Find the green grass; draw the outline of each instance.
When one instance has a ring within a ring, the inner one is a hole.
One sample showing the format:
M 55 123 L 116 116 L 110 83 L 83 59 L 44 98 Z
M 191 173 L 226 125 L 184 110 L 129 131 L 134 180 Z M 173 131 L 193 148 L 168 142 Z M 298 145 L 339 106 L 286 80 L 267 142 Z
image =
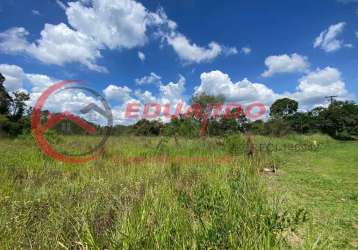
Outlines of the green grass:
M 319 151 L 296 152 L 288 151 L 276 152 L 271 155 L 276 161 L 279 168 L 278 175 L 269 179 L 267 183 L 271 188 L 271 192 L 280 194 L 288 207 L 301 207 L 306 208 L 310 216 L 310 222 L 306 226 L 301 228 L 300 237 L 304 238 L 308 236 L 319 241 L 324 245 L 326 249 L 358 249 L 358 142 L 339 142 L 323 137 L 306 137 L 299 136 L 286 139 L 274 140 L 274 143 L 297 142 L 311 141 L 316 140 L 319 144 Z
M 31 138 L 0 139 L 0 249 L 278 249 L 301 248 L 309 249 L 348 248 L 356 236 L 352 227 L 357 221 L 357 195 L 355 191 L 357 172 L 353 170 L 358 158 L 354 154 L 354 143 L 340 144 L 324 137 L 315 136 L 311 137 L 293 137 L 284 139 L 256 138 L 257 143 L 272 141 L 276 143 L 310 143 L 315 139 L 320 141 L 324 147 L 317 152 L 258 154 L 255 158 L 248 158 L 239 150 L 233 150 L 233 145 L 243 143 L 235 137 L 227 139 L 220 138 L 192 139 L 178 138 L 118 137 L 110 138 L 103 156 L 99 159 L 84 165 L 69 165 L 49 159 L 40 152 Z M 87 149 L 97 138 L 85 137 L 71 137 L 58 142 L 70 150 L 80 146 Z M 263 175 L 259 170 L 273 165 L 279 166 L 278 175 L 270 176 Z M 350 154 L 355 159 L 348 159 L 345 154 Z M 68 143 L 68 139 L 77 143 Z

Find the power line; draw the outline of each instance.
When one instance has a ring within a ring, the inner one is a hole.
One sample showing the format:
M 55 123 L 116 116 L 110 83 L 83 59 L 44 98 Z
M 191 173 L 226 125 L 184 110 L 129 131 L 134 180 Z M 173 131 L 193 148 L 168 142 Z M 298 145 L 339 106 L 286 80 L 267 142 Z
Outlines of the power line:
M 332 105 L 335 100 L 335 98 L 339 97 L 337 96 L 326 96 L 325 98 L 329 100 L 330 100 L 330 104 Z

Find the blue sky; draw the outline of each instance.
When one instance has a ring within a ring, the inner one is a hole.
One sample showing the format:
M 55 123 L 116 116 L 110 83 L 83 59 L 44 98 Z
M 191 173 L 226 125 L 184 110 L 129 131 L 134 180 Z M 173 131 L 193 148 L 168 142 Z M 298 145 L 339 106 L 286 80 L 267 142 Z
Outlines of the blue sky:
M 338 95 L 343 99 L 355 99 L 358 92 L 358 1 L 353 0 L 251 1 L 226 1 L 178 0 L 167 1 L 161 0 L 115 0 L 49 1 L 2 0 L 0 4 L 0 71 L 8 80 L 5 86 L 10 90 L 25 89 L 32 94 L 34 101 L 39 93 L 54 80 L 71 79 L 85 80 L 94 88 L 105 95 L 113 107 L 119 111 L 126 101 L 135 100 L 143 103 L 149 100 L 156 100 L 161 103 L 183 101 L 188 101 L 191 95 L 202 92 L 224 95 L 228 101 L 247 103 L 258 100 L 269 106 L 274 99 L 286 96 L 298 100 L 305 109 L 326 104 L 325 95 Z

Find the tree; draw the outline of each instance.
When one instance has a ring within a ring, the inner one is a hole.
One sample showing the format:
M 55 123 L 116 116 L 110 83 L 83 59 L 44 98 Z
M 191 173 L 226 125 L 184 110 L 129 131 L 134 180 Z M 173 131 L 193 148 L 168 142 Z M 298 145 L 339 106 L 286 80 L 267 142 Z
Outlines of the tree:
M 196 95 L 192 97 L 191 102 L 192 105 L 197 104 L 200 106 L 201 116 L 202 114 L 202 119 L 204 119 L 207 112 L 209 111 L 209 112 L 214 109 L 216 105 L 220 106 L 221 105 L 224 103 L 225 99 L 223 96 L 213 96 L 205 94 L 199 94 L 201 95 Z
M 215 109 L 220 109 L 220 111 L 225 100 L 223 96 L 213 96 L 202 93 L 203 94 L 196 95 L 192 97 L 191 102 L 192 107 L 194 112 L 191 114 L 191 118 L 197 119 L 201 124 L 201 126 L 205 126 L 205 135 L 206 134 L 210 134 L 210 132 L 217 133 L 217 129 L 219 124 L 217 124 L 218 122 L 219 117 L 211 117 L 212 113 Z M 194 114 L 198 112 L 198 108 L 199 110 L 199 114 Z M 204 132 L 204 131 L 199 132 L 201 133 Z
M 19 121 L 24 115 L 26 110 L 26 103 L 24 103 L 30 99 L 28 94 L 23 92 L 15 92 L 14 94 L 14 98 L 12 102 L 12 109 L 11 120 L 15 121 Z
M 338 139 L 351 139 L 358 136 L 358 105 L 353 102 L 345 101 L 346 102 L 339 101 L 335 101 L 326 109 L 320 113 L 320 120 L 324 122 L 321 127 L 322 132 L 326 133 Z
M 0 115 L 5 115 L 5 116 L 9 115 L 9 111 L 12 101 L 12 99 L 6 90 L 4 85 L 3 84 L 5 81 L 6 80 L 4 76 L 0 73 Z
M 5 78 L 0 72 L 0 126 L 1 134 L 5 134 L 13 136 L 17 136 L 30 127 L 30 121 L 29 117 L 25 117 L 26 103 L 29 99 L 29 95 L 25 93 L 21 92 L 17 92 L 13 93 L 13 97 L 7 92 L 3 84 L 5 82 Z
M 279 119 L 288 117 L 288 116 L 296 113 L 298 109 L 298 102 L 294 100 L 287 98 L 282 98 L 284 99 L 279 99 L 275 101 L 272 105 L 270 109 L 270 116 L 274 119 Z

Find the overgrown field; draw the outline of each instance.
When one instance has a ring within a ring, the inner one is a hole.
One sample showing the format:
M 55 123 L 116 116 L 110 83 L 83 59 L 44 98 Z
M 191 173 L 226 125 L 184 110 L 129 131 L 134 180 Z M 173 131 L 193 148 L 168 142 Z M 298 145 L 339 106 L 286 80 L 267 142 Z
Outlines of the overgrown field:
M 350 248 L 355 236 L 353 226 L 357 226 L 357 175 L 356 166 L 357 158 L 356 149 L 358 144 L 352 143 L 342 144 L 321 136 L 272 139 L 261 137 L 254 138 L 255 144 L 271 142 L 278 144 L 289 143 L 312 144 L 315 140 L 320 146 L 318 151 L 307 152 L 281 151 L 271 153 L 255 149 L 254 156 L 248 156 L 245 141 L 239 135 L 225 138 L 188 139 L 180 138 L 116 137 L 110 138 L 103 156 L 97 160 L 84 165 L 66 165 L 48 158 L 39 151 L 32 138 L 0 139 L 0 249 L 7 249 L 285 249 L 290 248 L 321 249 Z M 56 143 L 65 143 L 67 147 L 89 147 L 95 138 L 87 137 L 72 137 Z M 261 170 L 275 168 L 277 173 L 266 173 Z M 355 159 L 347 160 L 344 155 L 346 151 Z M 329 156 L 336 161 L 329 163 Z M 341 198 L 346 200 L 340 204 Z M 325 170 L 327 163 L 330 168 Z

